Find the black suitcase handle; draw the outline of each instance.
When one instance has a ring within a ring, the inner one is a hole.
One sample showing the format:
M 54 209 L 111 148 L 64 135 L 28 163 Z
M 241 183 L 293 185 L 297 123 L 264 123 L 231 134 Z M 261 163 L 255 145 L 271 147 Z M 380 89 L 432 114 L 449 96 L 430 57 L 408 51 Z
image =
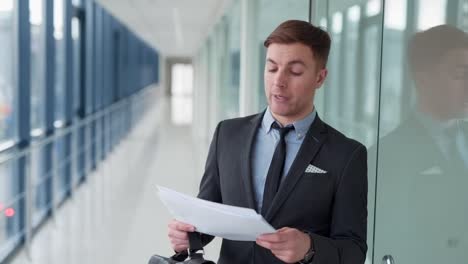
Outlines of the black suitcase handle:
M 177 253 L 171 257 L 167 258 L 156 255 L 150 259 L 149 264 L 168 264 L 177 263 L 198 264 L 215 264 L 214 262 L 207 260 L 203 258 L 204 253 L 203 249 L 203 245 L 201 237 L 201 233 L 195 232 L 188 232 L 189 240 L 189 249 L 185 251 Z M 190 260 L 186 260 L 188 256 Z M 200 253 L 199 251 L 203 251 Z

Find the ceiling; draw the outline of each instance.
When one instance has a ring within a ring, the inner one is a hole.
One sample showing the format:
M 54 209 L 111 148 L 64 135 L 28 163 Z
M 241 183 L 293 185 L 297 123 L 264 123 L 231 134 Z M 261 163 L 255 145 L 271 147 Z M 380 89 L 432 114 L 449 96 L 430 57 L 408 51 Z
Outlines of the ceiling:
M 154 47 L 165 57 L 190 57 L 194 56 L 197 50 L 214 25 L 223 14 L 232 1 L 230 0 L 98 0 L 104 8 L 125 24 L 145 41 Z

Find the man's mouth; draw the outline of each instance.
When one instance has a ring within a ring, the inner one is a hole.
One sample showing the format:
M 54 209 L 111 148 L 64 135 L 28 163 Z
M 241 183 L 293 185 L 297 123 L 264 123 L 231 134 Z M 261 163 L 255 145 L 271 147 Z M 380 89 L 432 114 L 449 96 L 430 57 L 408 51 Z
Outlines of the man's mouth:
M 282 102 L 287 101 L 288 99 L 287 97 L 280 95 L 274 95 L 272 96 L 276 99 L 275 100 Z

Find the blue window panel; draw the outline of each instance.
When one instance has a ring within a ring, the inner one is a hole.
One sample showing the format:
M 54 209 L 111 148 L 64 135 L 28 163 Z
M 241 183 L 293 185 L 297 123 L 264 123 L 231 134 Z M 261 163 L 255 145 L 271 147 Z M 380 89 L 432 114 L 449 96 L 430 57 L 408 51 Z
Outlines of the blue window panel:
M 59 205 L 69 196 L 71 189 L 71 179 L 70 175 L 71 160 L 71 156 L 66 154 L 70 149 L 70 135 L 68 134 L 61 137 L 56 141 L 54 146 L 55 150 L 57 163 L 56 170 L 56 177 L 57 175 L 54 193 L 56 194 L 57 198 L 56 200 Z
M 66 99 L 67 88 L 66 79 L 67 66 L 66 49 L 66 43 L 65 28 L 67 24 L 66 12 L 67 0 L 53 0 L 54 9 L 53 16 L 53 32 L 55 43 L 55 85 L 55 107 L 54 111 L 55 115 L 55 120 L 66 123 L 66 109 L 67 104 Z
M 74 122 L 81 122 L 86 116 L 86 80 L 86 44 L 85 39 L 86 25 L 85 18 L 86 10 L 81 3 L 75 3 L 73 14 L 71 29 L 72 41 L 73 65 L 72 86 L 74 91 L 73 102 L 74 100 L 73 114 L 72 112 Z M 85 147 L 85 127 L 80 127 L 74 132 L 73 139 L 73 153 L 77 160 L 75 161 L 74 168 L 74 177 L 73 183 L 75 186 L 83 182 L 86 174 L 85 165 L 86 156 Z
M 31 122 L 31 129 L 36 130 L 36 134 L 42 134 L 45 124 L 45 84 L 44 80 L 45 74 L 44 68 L 46 59 L 44 51 L 45 50 L 44 43 L 44 34 L 45 20 L 44 10 L 45 0 L 29 0 L 29 6 L 30 38 L 30 45 L 31 49 L 30 54 L 30 75 L 31 80 L 30 84 L 31 112 L 30 118 Z
M 25 200 L 24 198 L 27 157 L 23 157 L 15 160 L 0 164 L 0 182 L 5 183 L 5 188 L 3 206 L 12 209 L 14 214 L 9 217 L 0 216 L 0 234 L 3 234 L 0 239 L 0 263 L 11 254 L 11 253 L 21 242 L 25 235 Z M 30 81 L 30 33 L 29 10 L 29 2 L 25 0 L 14 1 L 12 12 L 16 12 L 17 16 L 17 20 L 13 22 L 17 27 L 18 31 L 16 35 L 18 38 L 14 41 L 18 47 L 16 57 L 18 60 L 11 65 L 17 65 L 16 74 L 24 78 L 17 78 L 16 88 L 19 93 L 14 98 L 14 106 L 17 110 L 16 114 L 18 138 L 17 148 L 12 149 L 8 152 L 13 152 L 18 150 L 22 150 L 28 147 L 30 143 Z

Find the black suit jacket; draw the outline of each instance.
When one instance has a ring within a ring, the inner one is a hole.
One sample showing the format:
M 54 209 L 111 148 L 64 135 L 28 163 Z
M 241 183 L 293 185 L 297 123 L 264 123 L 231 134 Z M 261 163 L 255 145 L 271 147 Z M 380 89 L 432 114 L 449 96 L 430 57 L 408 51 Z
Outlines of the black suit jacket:
M 281 185 L 270 209 L 264 218 L 275 228 L 290 227 L 311 232 L 316 253 L 313 263 L 348 263 L 353 264 L 364 263 L 367 248 L 366 241 L 367 215 L 367 155 L 366 148 L 356 141 L 348 138 L 323 122 L 317 115 L 309 130 L 285 179 Z M 200 186 L 199 198 L 230 205 L 256 209 L 251 178 L 251 161 L 252 149 L 257 131 L 262 121 L 263 113 L 251 116 L 223 121 L 218 124 L 210 147 L 205 170 Z M 251 242 L 232 241 L 224 239 L 222 245 L 218 263 L 283 263 L 269 251 Z M 304 173 L 309 163 L 328 172 L 324 174 L 314 173 Z M 211 237 L 205 236 L 206 242 L 210 241 Z

